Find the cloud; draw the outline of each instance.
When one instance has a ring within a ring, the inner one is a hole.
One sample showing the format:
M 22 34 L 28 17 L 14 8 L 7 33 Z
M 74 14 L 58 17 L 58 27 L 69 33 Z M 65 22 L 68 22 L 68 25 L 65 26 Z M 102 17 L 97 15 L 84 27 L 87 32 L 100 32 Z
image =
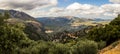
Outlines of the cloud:
M 3 9 L 12 9 L 25 10 L 31 10 L 37 8 L 45 7 L 49 6 L 53 6 L 57 5 L 57 0 L 18 0 L 20 1 L 16 0 L 0 0 L 0 8 Z
M 52 14 L 48 16 L 76 16 L 86 18 L 99 18 L 100 16 L 100 19 L 103 13 L 104 15 L 105 10 L 100 7 L 92 5 L 86 4 L 75 3 L 77 2 L 74 3 L 70 5 L 65 8 L 60 9 L 62 8 L 52 8 L 50 9 L 54 11 L 50 11 L 48 12 Z M 103 17 L 104 17 L 104 16 L 103 15 Z
M 63 8 L 54 7 L 49 10 L 51 12 L 61 12 L 65 9 Z
M 115 3 L 120 3 L 120 0 L 109 0 L 110 2 Z
M 73 10 L 81 9 L 84 10 L 90 9 L 96 7 L 88 4 L 81 4 L 76 2 L 72 4 L 67 7 L 66 9 Z
M 104 4 L 106 5 L 102 5 L 101 8 L 103 8 L 106 12 L 113 13 L 120 14 L 120 4 Z
M 120 4 L 106 4 L 99 6 L 92 5 L 88 4 L 84 4 L 76 3 L 77 2 L 74 3 L 69 5 L 65 8 L 55 7 L 51 8 L 49 11 L 45 11 L 44 14 L 40 14 L 39 16 L 46 16 L 50 17 L 55 16 L 53 17 L 58 16 L 75 16 L 83 18 L 113 18 L 117 16 L 118 13 L 119 15 L 120 11 Z
M 113 3 L 110 4 L 106 4 L 99 6 L 92 5 L 88 4 L 84 4 L 78 3 L 76 2 L 71 4 L 66 7 L 62 8 L 61 7 L 57 7 L 58 1 L 59 0 L 18 0 L 20 1 L 16 0 L 0 0 L 0 9 L 13 9 L 23 11 L 35 17 L 53 17 L 57 16 L 55 17 L 60 16 L 76 16 L 84 18 L 113 18 L 117 16 L 117 14 L 120 14 L 120 0 L 108 0 Z M 66 2 L 68 1 L 66 0 L 65 0 Z

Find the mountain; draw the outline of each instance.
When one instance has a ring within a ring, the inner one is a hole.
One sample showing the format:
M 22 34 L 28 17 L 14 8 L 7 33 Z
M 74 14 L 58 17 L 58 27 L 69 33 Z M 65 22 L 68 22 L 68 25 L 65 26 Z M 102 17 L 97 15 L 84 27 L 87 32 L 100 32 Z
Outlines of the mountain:
M 96 22 L 100 21 L 98 22 L 104 21 L 106 20 L 100 19 L 92 19 L 82 18 L 70 16 L 65 16 L 63 17 L 45 17 L 35 18 L 42 23 L 43 24 L 44 24 L 46 30 L 51 30 L 55 32 L 59 32 L 67 30 L 65 31 L 74 31 L 72 32 L 80 30 L 86 27 L 87 26 L 95 25 L 100 24 Z
M 43 24 L 44 24 L 46 30 L 53 30 L 55 32 L 60 32 L 66 30 L 72 30 L 73 29 L 74 30 L 76 28 L 71 27 L 71 23 L 76 22 L 82 22 L 87 21 L 82 19 L 77 18 L 73 17 L 75 18 L 65 17 L 43 17 L 41 18 L 35 18 L 38 20 Z
M 14 10 L 1 10 L 0 8 L 0 13 L 2 13 L 6 11 L 9 12 L 11 18 L 17 18 L 23 20 L 35 20 L 35 18 L 23 12 L 18 11 Z
M 0 13 L 3 13 L 7 11 L 10 15 L 10 19 L 8 19 L 8 23 L 13 24 L 19 23 L 24 24 L 25 24 L 25 28 L 24 32 L 30 36 L 28 37 L 34 40 L 44 39 L 47 37 L 44 36 L 45 34 L 44 26 L 41 24 L 43 23 L 41 23 L 33 17 L 23 12 L 18 11 L 14 10 L 0 10 Z

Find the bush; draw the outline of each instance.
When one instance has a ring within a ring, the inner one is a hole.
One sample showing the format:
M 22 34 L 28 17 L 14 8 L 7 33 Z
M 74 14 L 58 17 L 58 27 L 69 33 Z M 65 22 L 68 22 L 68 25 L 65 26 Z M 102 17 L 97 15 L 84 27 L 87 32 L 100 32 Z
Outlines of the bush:
M 106 42 L 104 41 L 99 41 L 101 42 L 97 42 L 98 46 L 99 51 L 100 50 L 102 49 L 106 46 Z
M 78 42 L 77 43 L 77 44 L 71 47 L 71 53 L 74 54 L 97 54 L 98 49 L 97 45 L 98 44 L 93 41 L 87 40 L 82 40 Z
M 41 41 L 32 41 L 28 47 L 24 48 L 20 48 L 17 50 L 16 51 L 17 54 L 19 53 L 20 54 L 48 54 L 49 47 L 47 42 Z
M 51 47 L 49 51 L 49 54 L 69 54 L 69 47 L 63 44 L 57 43 L 55 44 L 53 44 L 55 45 Z

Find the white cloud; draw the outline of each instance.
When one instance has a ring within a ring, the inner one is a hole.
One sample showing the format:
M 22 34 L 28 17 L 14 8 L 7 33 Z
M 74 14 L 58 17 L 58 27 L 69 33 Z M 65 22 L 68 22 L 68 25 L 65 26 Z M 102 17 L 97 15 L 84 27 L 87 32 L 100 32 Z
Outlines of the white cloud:
M 44 7 L 51 6 L 57 5 L 57 0 L 18 0 L 20 1 L 16 0 L 0 0 L 0 8 L 3 9 L 11 9 L 24 10 L 31 10 L 36 8 L 40 8 L 46 6 Z
M 58 0 L 19 0 L 21 1 L 15 0 L 0 0 L 0 9 L 13 9 L 18 10 L 22 11 L 21 10 L 35 17 L 41 17 L 39 16 L 43 17 L 47 17 L 58 16 L 77 16 L 87 18 L 113 18 L 117 16 L 117 14 L 120 14 L 120 0 L 111 0 L 109 1 L 114 3 L 110 4 L 106 4 L 99 6 L 92 5 L 88 4 L 81 4 L 76 2 L 72 4 L 71 4 L 64 8 L 59 7 L 55 6 L 58 4 Z M 47 9 L 47 10 L 45 9 L 46 7 Z M 47 8 L 48 7 L 50 8 Z M 46 10 L 43 10 L 44 9 Z
M 41 15 L 44 16 L 42 15 L 47 16 L 49 17 L 50 16 L 76 16 L 86 18 L 113 18 L 117 16 L 118 13 L 119 15 L 120 11 L 120 4 L 106 4 L 99 6 L 92 5 L 86 4 L 75 3 L 77 2 L 74 3 L 70 5 L 65 8 L 58 8 L 60 7 L 51 8 L 49 11 L 45 12 L 46 13 Z
M 52 8 L 48 11 L 53 12 L 60 12 L 64 10 L 64 8 L 52 7 L 54 8 Z
M 34 17 L 45 16 L 46 14 L 47 12 L 48 14 L 48 11 L 40 10 L 43 9 L 50 7 L 54 7 L 58 4 L 58 0 L 0 0 L 0 9 L 5 9 L 9 10 L 10 9 L 17 10 L 25 12 Z
M 120 0 L 109 0 L 110 2 L 115 3 L 120 3 Z
M 85 18 L 100 18 L 105 17 L 101 15 L 104 14 L 105 10 L 100 7 L 88 4 L 82 4 L 78 3 L 74 3 L 72 4 L 67 7 L 66 8 L 67 11 L 72 11 L 71 12 L 71 13 L 68 14 L 72 15 L 77 16 Z M 75 10 L 73 11 L 70 10 Z
M 120 4 L 104 4 L 106 5 L 102 5 L 101 8 L 102 8 L 107 12 L 113 13 L 120 14 Z
M 67 7 L 66 9 L 73 10 L 81 9 L 85 10 L 89 9 L 94 8 L 94 6 L 87 4 L 81 4 L 76 2 L 72 4 Z

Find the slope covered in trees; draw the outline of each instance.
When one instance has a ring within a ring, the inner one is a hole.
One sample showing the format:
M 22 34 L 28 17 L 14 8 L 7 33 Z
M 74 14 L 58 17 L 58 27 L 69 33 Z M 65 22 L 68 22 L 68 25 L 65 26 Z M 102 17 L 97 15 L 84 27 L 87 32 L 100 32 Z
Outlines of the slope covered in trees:
M 101 41 L 105 41 L 107 44 L 108 45 L 120 39 L 120 15 L 117 16 L 119 17 L 117 17 L 112 21 L 111 21 L 109 25 L 104 25 L 106 26 L 102 27 L 97 28 L 99 27 L 95 28 L 88 33 L 88 39 L 90 39 L 98 42 Z
M 13 24 L 20 23 L 25 25 L 25 30 L 24 31 L 28 36 L 30 39 L 34 40 L 38 40 L 48 38 L 45 36 L 45 32 L 44 29 L 45 31 L 44 27 L 41 22 L 38 21 L 33 17 L 29 15 L 24 12 L 13 10 L 4 10 L 0 9 L 0 12 L 3 16 L 4 12 L 8 11 L 6 12 L 9 12 L 9 19 L 6 21 L 9 23 L 15 25 Z M 1 24 L 2 24 L 2 23 L 1 22 Z
M 24 43 L 24 41 L 27 41 L 28 40 L 27 35 L 23 32 L 24 26 L 22 26 L 21 24 L 17 24 L 13 26 L 7 23 L 6 23 L 8 18 L 9 18 L 9 14 L 8 13 L 4 13 L 4 15 L 2 15 L 2 14 L 0 15 L 0 22 L 1 24 L 0 24 L 0 53 L 2 53 L 2 54 L 9 54 L 9 53 L 13 53 L 16 47 L 20 46 L 22 43 Z M 21 25 L 21 26 L 20 25 Z

